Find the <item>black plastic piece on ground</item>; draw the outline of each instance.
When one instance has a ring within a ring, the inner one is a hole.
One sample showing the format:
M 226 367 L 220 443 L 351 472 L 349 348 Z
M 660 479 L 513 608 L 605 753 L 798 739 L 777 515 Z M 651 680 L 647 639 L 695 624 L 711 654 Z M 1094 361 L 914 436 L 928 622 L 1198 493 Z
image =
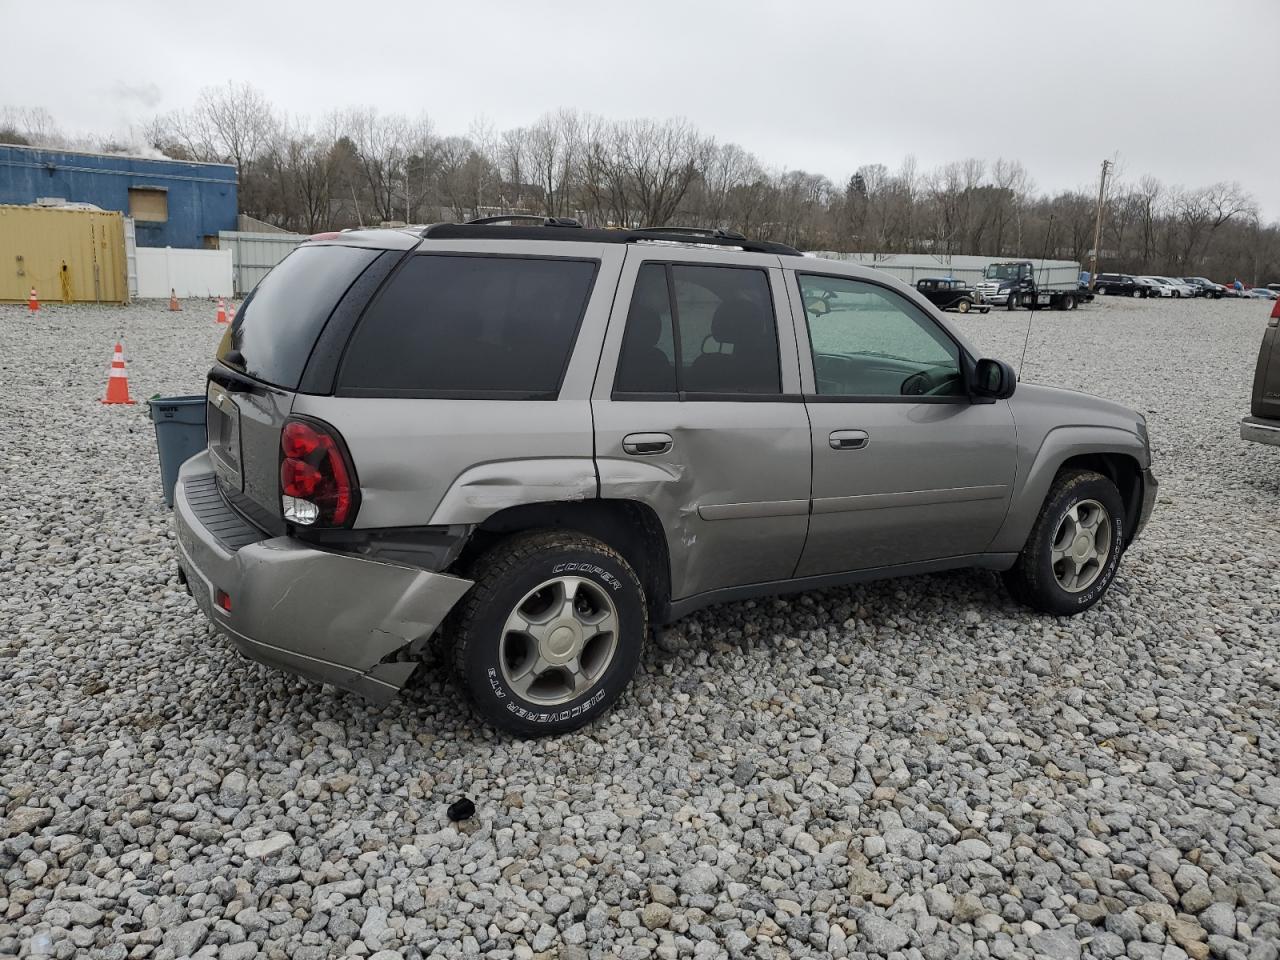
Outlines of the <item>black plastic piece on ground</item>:
M 475 805 L 468 797 L 463 797 L 453 803 L 448 807 L 447 814 L 449 820 L 456 822 L 468 819 L 474 815 L 476 810 Z

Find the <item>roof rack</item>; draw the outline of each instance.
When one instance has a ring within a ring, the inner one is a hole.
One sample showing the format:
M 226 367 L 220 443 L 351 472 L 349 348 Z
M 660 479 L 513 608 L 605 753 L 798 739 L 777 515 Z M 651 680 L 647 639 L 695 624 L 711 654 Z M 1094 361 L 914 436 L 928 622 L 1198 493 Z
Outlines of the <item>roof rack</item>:
M 707 228 L 676 226 L 670 227 L 648 227 L 636 228 L 631 232 L 640 233 L 650 233 L 687 234 L 702 238 L 709 238 L 739 241 L 747 240 L 746 236 L 739 232 L 718 228 Z
M 581 228 L 581 223 L 574 218 L 545 216 L 522 214 L 512 214 L 475 218 L 465 221 L 465 225 L 480 225 L 506 223 L 516 221 L 524 222 L 528 221 L 543 226 L 552 226 Z
M 586 228 L 566 218 L 537 217 L 528 215 L 514 215 L 510 217 L 484 218 L 463 223 L 436 223 L 422 229 L 420 235 L 425 239 L 510 240 L 567 241 L 590 243 L 656 243 L 723 247 L 782 256 L 801 256 L 801 252 L 789 245 L 771 241 L 751 240 L 738 233 L 717 228 L 667 227 L 653 227 L 632 229 L 604 229 Z M 509 220 L 525 221 L 514 225 L 504 225 Z M 574 226 L 573 230 L 564 230 L 565 226 Z

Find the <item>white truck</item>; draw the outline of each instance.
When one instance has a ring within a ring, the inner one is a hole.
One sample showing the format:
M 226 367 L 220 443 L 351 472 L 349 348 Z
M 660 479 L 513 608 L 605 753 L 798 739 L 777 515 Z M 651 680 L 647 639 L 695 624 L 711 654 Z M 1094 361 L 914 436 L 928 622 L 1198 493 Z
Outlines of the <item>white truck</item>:
M 985 269 L 983 279 L 976 284 L 976 289 L 985 301 L 1012 309 L 1022 306 L 1031 309 L 1047 309 L 1072 310 L 1081 302 L 1091 301 L 1094 295 L 1080 286 L 1080 264 L 1070 261 L 1040 260 L 1017 260 L 990 263 Z

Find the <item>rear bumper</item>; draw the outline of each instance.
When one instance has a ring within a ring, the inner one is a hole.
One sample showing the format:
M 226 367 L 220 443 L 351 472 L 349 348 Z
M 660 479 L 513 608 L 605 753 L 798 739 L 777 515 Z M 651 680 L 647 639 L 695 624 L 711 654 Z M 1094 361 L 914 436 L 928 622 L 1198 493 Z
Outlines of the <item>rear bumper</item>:
M 245 537 L 242 523 L 215 491 L 210 501 L 206 479 L 213 469 L 206 451 L 186 462 L 180 470 L 174 494 L 174 518 L 178 559 L 190 589 L 204 615 L 249 658 L 298 675 L 330 683 L 382 703 L 398 693 L 416 666 L 415 656 L 473 582 L 444 574 L 317 549 L 290 537 Z M 230 596 L 230 612 L 214 604 L 216 590 Z
M 1243 440 L 1271 445 L 1280 446 L 1280 420 L 1272 420 L 1254 417 L 1246 417 L 1241 420 L 1240 431 Z

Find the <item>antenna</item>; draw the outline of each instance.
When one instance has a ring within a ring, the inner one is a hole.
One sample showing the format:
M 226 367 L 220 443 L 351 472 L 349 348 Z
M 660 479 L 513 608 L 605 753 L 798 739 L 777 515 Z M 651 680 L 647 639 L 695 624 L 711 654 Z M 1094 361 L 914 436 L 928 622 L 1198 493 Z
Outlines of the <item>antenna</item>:
M 1025 360 L 1033 318 L 1036 311 L 1036 305 L 1034 301 L 1029 310 L 1028 322 L 1024 345 L 1017 373 L 1020 380 L 1025 363 Z M 1041 259 L 1043 264 L 1049 248 L 1054 216 L 1051 212 L 1047 227 L 1044 248 Z M 1035 299 L 1038 300 L 1038 293 Z

